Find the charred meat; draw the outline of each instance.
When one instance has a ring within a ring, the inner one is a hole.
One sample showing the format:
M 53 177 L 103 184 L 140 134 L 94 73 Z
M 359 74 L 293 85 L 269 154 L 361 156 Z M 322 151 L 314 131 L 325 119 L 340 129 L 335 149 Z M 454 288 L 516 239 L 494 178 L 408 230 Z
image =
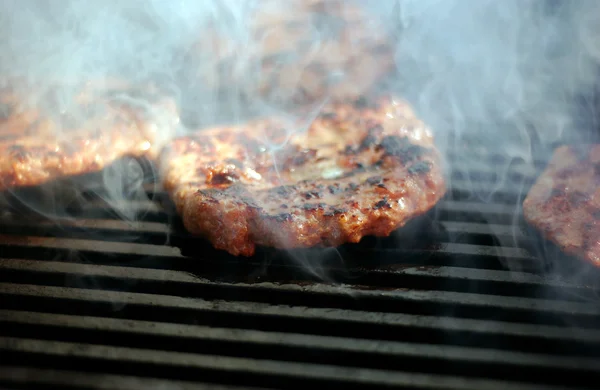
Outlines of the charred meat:
M 366 235 L 387 236 L 412 218 L 430 210 L 446 192 L 438 150 L 434 146 L 432 133 L 415 115 L 407 104 L 386 98 L 368 102 L 356 100 L 329 104 L 308 127 L 276 119 L 261 119 L 237 126 L 206 129 L 174 140 L 163 150 L 160 161 L 165 188 L 169 191 L 184 224 L 191 234 L 208 238 L 216 248 L 238 255 L 251 256 L 257 245 L 281 248 L 294 248 L 320 246 L 337 246 L 347 242 L 358 242 Z

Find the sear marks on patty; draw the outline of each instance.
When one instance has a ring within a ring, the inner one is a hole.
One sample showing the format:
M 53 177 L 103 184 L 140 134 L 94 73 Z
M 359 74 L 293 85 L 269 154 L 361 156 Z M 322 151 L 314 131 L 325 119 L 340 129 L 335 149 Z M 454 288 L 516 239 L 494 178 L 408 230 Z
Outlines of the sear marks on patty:
M 150 87 L 144 90 L 144 99 L 133 100 L 129 93 L 133 88 L 122 88 L 118 91 L 105 89 L 106 85 L 101 89 L 89 87 L 73 98 L 73 103 L 67 111 L 50 115 L 40 109 L 24 104 L 16 94 L 7 89 L 0 91 L 0 104 L 2 108 L 0 119 L 0 192 L 12 188 L 40 185 L 55 179 L 99 171 L 124 156 L 156 158 L 163 137 L 171 135 L 179 121 L 175 101 L 165 97 L 156 98 L 156 92 Z M 120 99 L 108 95 L 117 93 L 130 97 L 130 100 Z
M 430 210 L 446 191 L 439 154 L 434 145 L 432 133 L 413 113 L 407 103 L 379 98 L 376 103 L 357 108 L 351 101 L 328 104 L 307 130 L 294 132 L 293 126 L 284 127 L 277 119 L 260 119 L 236 126 L 206 129 L 173 140 L 163 151 L 159 162 L 164 185 L 173 200 L 186 228 L 191 234 L 208 238 L 215 247 L 235 255 L 252 256 L 257 245 L 281 248 L 294 248 L 320 246 L 337 246 L 347 242 L 358 242 L 366 235 L 387 236 L 412 218 Z M 370 131 L 375 124 L 378 131 Z
M 600 173 L 598 169 L 600 165 L 600 145 L 587 145 L 585 153 L 581 153 L 581 147 L 563 146 L 556 149 L 547 167 L 532 187 L 523 203 L 523 211 L 525 220 L 542 233 L 545 238 L 553 242 L 567 254 L 577 256 L 600 267 Z

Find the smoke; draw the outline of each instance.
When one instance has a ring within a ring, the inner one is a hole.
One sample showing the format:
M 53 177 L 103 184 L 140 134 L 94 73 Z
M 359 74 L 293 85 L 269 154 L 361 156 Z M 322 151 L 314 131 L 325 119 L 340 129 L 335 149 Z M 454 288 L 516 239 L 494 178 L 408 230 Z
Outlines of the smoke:
M 481 1 L 417 1 L 405 0 L 397 3 L 393 17 L 398 26 L 399 40 L 396 53 L 396 62 L 398 69 L 397 90 L 410 99 L 425 119 L 444 136 L 453 138 L 452 148 L 461 147 L 469 130 L 475 130 L 482 146 L 497 148 L 497 142 L 510 143 L 510 149 L 502 151 L 509 156 L 531 159 L 529 131 L 535 132 L 539 139 L 549 143 L 559 140 L 565 132 L 576 131 L 576 98 L 596 84 L 598 59 L 596 22 L 588 19 L 596 17 L 599 5 L 594 1 L 554 2 L 537 0 Z
M 159 85 L 176 99 L 182 115 L 192 129 L 221 121 L 238 122 L 249 116 L 277 115 L 285 117 L 301 131 L 307 127 L 334 90 L 331 86 L 342 87 L 344 94 L 358 96 L 383 72 L 374 68 L 389 69 L 392 64 L 391 58 L 384 60 L 382 53 L 365 51 L 380 46 L 383 41 L 383 26 L 375 20 L 355 13 L 349 3 L 325 2 L 322 8 L 316 1 L 183 1 L 135 0 L 124 2 L 60 0 L 20 2 L 7 0 L 0 3 L 0 32 L 4 38 L 0 43 L 3 60 L 0 66 L 0 86 L 8 86 L 22 102 L 54 118 L 65 113 L 85 121 L 89 115 L 76 101 L 82 89 L 119 91 L 119 101 L 137 106 L 153 107 L 151 98 L 144 94 L 127 92 L 149 82 Z M 137 184 L 142 182 L 141 171 L 134 161 L 114 164 L 104 170 L 97 189 L 93 180 L 61 182 L 60 186 L 51 186 L 40 196 L 39 192 L 17 191 L 12 194 L 22 203 L 46 217 L 69 219 L 73 202 L 61 203 L 63 187 L 67 182 L 77 187 L 74 197 L 78 203 L 84 197 L 81 193 L 94 193 L 112 208 L 123 204 L 122 200 L 138 200 L 146 195 Z M 137 218 L 135 211 L 117 208 L 120 217 L 129 221 Z M 68 141 L 72 134 L 57 125 L 55 138 Z M 359 33 L 345 24 L 352 23 Z M 276 149 L 283 145 L 269 145 Z
M 514 198 L 513 237 L 507 240 L 499 236 L 500 245 L 509 247 L 516 246 L 521 235 L 520 205 L 531 183 L 515 177 L 514 173 L 536 172 L 535 163 L 547 160 L 554 145 L 565 143 L 584 143 L 597 139 L 597 119 L 595 95 L 597 91 L 600 44 L 599 33 L 600 3 L 593 1 L 573 1 L 511 0 L 505 1 L 401 0 L 396 2 L 381 2 L 377 13 L 387 20 L 397 39 L 395 63 L 397 70 L 391 81 L 394 91 L 410 100 L 420 115 L 435 131 L 437 143 L 448 155 L 454 154 L 452 169 L 471 191 L 474 198 L 487 203 L 500 191 L 516 194 Z M 473 176 L 472 171 L 487 170 L 495 174 L 494 180 L 481 180 Z M 480 158 L 491 155 L 501 157 L 484 164 Z M 507 261 L 505 266 L 518 270 L 517 266 Z
M 38 89 L 68 83 L 79 85 L 92 80 L 98 82 L 119 76 L 133 83 L 159 76 L 172 79 L 179 70 L 180 58 L 183 48 L 190 46 L 197 37 L 200 26 L 208 20 L 215 11 L 216 4 L 212 2 L 160 1 L 141 1 L 115 2 L 72 0 L 51 0 L 24 2 L 16 0 L 3 0 L 1 4 L 0 29 L 3 37 L 0 47 L 3 59 L 0 65 L 0 71 L 4 78 L 22 80 L 33 85 Z
M 312 114 L 340 90 L 328 86 L 351 85 L 342 92 L 359 95 L 386 70 L 385 88 L 411 102 L 419 114 L 435 131 L 437 143 L 445 152 L 461 155 L 454 171 L 462 171 L 474 195 L 487 202 L 497 190 L 509 188 L 518 194 L 526 191 L 526 183 L 512 180 L 508 168 L 533 166 L 539 144 L 586 141 L 592 138 L 586 130 L 595 122 L 595 105 L 589 100 L 595 92 L 600 51 L 600 2 L 589 0 L 563 2 L 544 0 L 395 0 L 365 1 L 326 2 L 325 10 L 355 20 L 347 36 L 347 51 L 335 49 L 340 18 L 315 18 L 305 7 L 315 1 L 149 0 L 107 1 L 97 0 L 1 0 L 0 5 L 0 85 L 12 85 L 28 103 L 48 108 L 48 112 L 65 110 L 65 98 L 92 81 L 101 88 L 119 79 L 131 84 L 155 82 L 173 94 L 189 127 L 204 126 L 220 121 L 237 122 L 250 115 L 284 114 L 298 120 L 297 105 L 306 105 L 303 124 L 309 122 Z M 107 202 L 116 204 L 122 198 L 144 196 L 130 185 L 141 183 L 139 167 L 125 164 L 129 168 L 105 174 L 103 181 L 108 185 Z M 469 172 L 480 153 L 501 154 L 505 160 L 495 163 L 496 181 L 483 183 L 470 179 Z M 293 33 L 265 27 L 272 20 L 307 20 Z M 384 41 L 393 45 L 393 60 L 387 69 L 384 52 L 368 50 Z M 350 5 L 361 4 L 370 16 L 355 16 Z M 347 66 L 361 60 L 360 73 Z M 60 85 L 59 98 L 47 98 Z M 145 97 L 131 96 L 143 105 Z M 124 210 L 124 218 L 135 218 Z M 321 73 L 312 72 L 318 64 Z
M 181 98 L 177 78 L 181 70 L 186 49 L 196 41 L 203 25 L 213 18 L 218 4 L 213 2 L 128 1 L 118 2 L 67 0 L 36 0 L 28 2 L 1 0 L 0 5 L 0 87 L 10 90 L 16 98 L 18 109 L 27 109 L 54 122 L 53 127 L 33 136 L 46 137 L 43 142 L 62 148 L 74 139 L 73 130 L 90 131 L 90 126 L 114 126 L 119 120 L 102 118 L 108 101 L 118 102 L 159 123 L 158 130 L 165 134 L 151 134 L 157 144 L 165 141 L 174 134 L 161 116 L 165 113 L 156 109 L 156 89 L 176 102 Z M 133 160 L 111 162 L 109 157 L 107 169 L 100 175 L 48 183 L 38 189 L 18 189 L 9 195 L 39 214 L 52 218 L 69 218 L 73 204 L 84 200 L 83 193 L 94 193 L 113 206 L 126 199 L 142 199 L 145 195 L 141 188 L 141 163 Z M 106 137 L 96 150 L 106 156 L 119 147 L 112 142 L 115 137 Z M 137 217 L 132 210 L 119 210 L 122 218 L 132 220 Z M 24 128 L 6 126 L 2 131 L 13 132 L 28 131 Z M 132 129 L 124 128 L 121 135 L 125 138 L 137 136 L 126 132 Z M 32 121 L 30 128 L 39 127 L 37 121 Z M 98 104 L 95 99 L 99 97 L 105 101 Z M 149 84 L 160 87 L 151 91 Z M 72 126 L 68 126 L 64 118 L 68 118 Z M 156 129 L 143 129 L 150 132 Z

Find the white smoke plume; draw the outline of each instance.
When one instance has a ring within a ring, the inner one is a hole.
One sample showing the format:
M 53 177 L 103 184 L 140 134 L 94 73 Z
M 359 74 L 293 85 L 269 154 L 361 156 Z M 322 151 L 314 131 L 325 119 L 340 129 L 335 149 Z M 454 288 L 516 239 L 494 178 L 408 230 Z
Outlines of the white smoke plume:
M 519 157 L 527 157 L 528 137 L 523 133 L 525 125 L 545 142 L 553 142 L 561 138 L 564 132 L 575 132 L 578 124 L 577 98 L 588 93 L 597 83 L 599 56 L 598 23 L 600 4 L 593 1 L 569 1 L 563 2 L 542 0 L 474 1 L 399 0 L 390 14 L 390 20 L 397 29 L 399 38 L 396 55 L 398 91 L 409 98 L 433 127 L 460 135 L 462 130 L 477 124 L 488 127 L 479 131 L 481 138 L 489 141 L 489 147 L 497 148 L 496 142 L 518 136 L 519 143 L 513 144 Z M 497 124 L 510 124 L 517 134 L 508 131 L 498 132 Z
M 575 119 L 572 110 L 575 97 L 595 83 L 600 52 L 598 33 L 599 4 L 592 0 L 560 2 L 545 0 L 470 1 L 452 0 L 383 0 L 378 2 L 348 1 L 347 4 L 360 4 L 383 22 L 396 37 L 396 72 L 389 76 L 397 94 L 409 98 L 433 127 L 459 133 L 468 123 L 497 123 L 519 117 L 521 122 L 532 122 L 545 140 L 556 140 Z M 293 15 L 300 3 L 291 2 L 285 7 L 277 2 L 221 0 L 204 1 L 132 0 L 125 2 L 93 0 L 1 0 L 0 5 L 0 55 L 0 76 L 2 80 L 24 80 L 40 91 L 57 84 L 74 84 L 118 78 L 133 82 L 156 78 L 167 80 L 182 89 L 195 82 L 193 95 L 212 101 L 212 110 L 225 110 L 236 103 L 237 95 L 215 102 L 214 90 L 192 79 L 200 74 L 218 74 L 219 62 L 209 60 L 226 51 L 234 53 L 236 71 L 247 76 L 235 85 L 227 85 L 227 79 L 211 80 L 231 89 L 244 88 L 243 83 L 251 84 L 261 73 L 248 53 L 251 42 L 250 26 L 260 14 L 287 7 L 288 14 Z M 189 69 L 188 59 L 191 50 L 199 51 L 204 61 Z M 222 33 L 220 42 L 198 46 L 199 42 L 215 31 Z M 318 45 L 322 38 L 320 34 L 311 34 L 305 45 Z M 496 137 L 491 130 L 485 136 Z
M 508 175 L 510 168 L 527 176 L 535 173 L 534 160 L 545 161 L 554 146 L 563 143 L 583 143 L 598 140 L 597 115 L 597 94 L 600 58 L 600 3 L 593 1 L 509 0 L 504 1 L 482 0 L 414 0 L 401 0 L 380 10 L 397 33 L 396 60 L 397 69 L 393 90 L 411 100 L 420 115 L 435 129 L 438 143 L 445 151 L 459 155 L 451 169 L 469 183 L 474 195 L 487 202 L 500 190 L 520 194 L 514 199 L 513 238 L 499 243 L 507 247 L 515 245 L 522 234 L 519 215 L 520 205 L 528 186 L 523 180 L 516 180 Z M 498 176 L 492 182 L 471 179 L 472 171 L 489 169 Z M 504 157 L 484 166 L 479 158 L 483 154 L 494 154 Z M 507 263 L 508 268 L 515 269 L 513 264 Z
M 159 75 L 171 78 L 178 72 L 178 57 L 186 46 L 190 46 L 198 36 L 201 26 L 217 13 L 218 4 L 214 2 L 158 1 L 133 1 L 121 2 L 112 1 L 56 0 L 23 2 L 16 0 L 1 1 L 0 28 L 3 37 L 1 44 L 2 61 L 0 71 L 3 77 L 22 79 L 41 87 L 67 82 L 76 83 L 101 80 L 107 77 L 126 77 L 128 81 L 135 82 Z
M 236 2 L 154 1 L 135 0 L 123 2 L 94 0 L 36 0 L 25 2 L 14 0 L 1 0 L 0 8 L 0 88 L 5 87 L 17 94 L 23 105 L 30 105 L 56 118 L 60 124 L 60 114 L 67 113 L 72 117 L 85 121 L 86 115 L 85 107 L 73 103 L 73 97 L 80 95 L 82 88 L 91 86 L 99 90 L 120 90 L 119 100 L 145 108 L 150 98 L 133 91 L 127 96 L 127 88 L 122 88 L 123 84 L 144 87 L 148 81 L 159 85 L 176 99 L 180 98 L 180 77 L 187 52 L 201 37 L 206 28 L 216 24 L 235 28 L 241 15 L 237 14 L 239 7 L 231 7 Z M 98 194 L 111 206 L 122 204 L 123 199 L 145 197 L 144 191 L 131 185 L 141 185 L 140 175 L 141 167 L 134 161 L 112 165 L 100 178 L 108 190 Z M 30 196 L 29 190 L 13 192 L 13 196 L 26 206 L 45 216 L 69 214 L 66 208 L 71 207 L 72 199 L 67 199 L 62 188 L 50 185 Z M 75 198 L 80 199 L 79 190 L 94 192 L 101 184 L 95 174 L 96 183 L 77 181 Z M 118 212 L 125 220 L 135 220 L 135 210 L 124 209 Z M 56 125 L 57 139 L 64 140 L 61 127 Z
M 501 178 L 487 189 L 492 191 L 507 183 L 506 167 L 515 160 L 530 164 L 533 159 L 533 141 L 541 140 L 549 144 L 563 140 L 588 140 L 589 136 L 581 130 L 595 120 L 595 107 L 589 101 L 596 87 L 600 54 L 600 3 L 593 0 L 564 1 L 534 0 L 367 0 L 347 2 L 361 5 L 372 14 L 373 34 L 382 29 L 393 36 L 395 67 L 386 82 L 392 93 L 408 99 L 435 131 L 439 146 L 446 151 L 459 150 L 468 164 L 470 154 L 480 149 L 505 155 L 509 160 L 497 168 Z M 56 84 L 80 85 L 89 81 L 121 78 L 133 83 L 156 79 L 179 92 L 181 106 L 204 124 L 224 118 L 230 121 L 240 119 L 249 106 L 260 113 L 270 113 L 283 107 L 252 93 L 257 91 L 256 81 L 264 75 L 251 49 L 257 47 L 250 29 L 257 16 L 274 7 L 285 10 L 288 15 L 297 15 L 298 2 L 223 0 L 129 0 L 120 2 L 96 0 L 0 0 L 0 81 L 6 84 L 15 80 L 34 87 L 34 101 Z M 298 51 L 304 54 L 317 50 L 323 39 L 322 20 Z M 221 54 L 233 59 L 228 71 L 223 74 Z M 215 41 L 211 34 L 221 37 Z

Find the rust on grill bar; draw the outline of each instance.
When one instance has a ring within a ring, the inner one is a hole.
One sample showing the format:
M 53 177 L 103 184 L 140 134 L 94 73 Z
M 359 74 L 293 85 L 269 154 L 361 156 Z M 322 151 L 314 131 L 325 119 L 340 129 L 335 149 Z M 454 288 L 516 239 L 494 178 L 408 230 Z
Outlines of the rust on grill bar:
M 283 388 L 300 385 L 342 385 L 347 388 L 482 389 L 581 389 L 600 380 L 600 318 L 598 272 L 575 280 L 553 272 L 537 235 L 523 226 L 517 205 L 525 192 L 499 188 L 483 201 L 472 193 L 474 183 L 496 183 L 497 175 L 483 164 L 468 178 L 461 168 L 452 173 L 448 196 L 433 211 L 388 239 L 367 239 L 358 244 L 344 246 L 331 255 L 321 249 L 300 252 L 309 261 L 318 255 L 318 265 L 331 281 L 321 281 L 290 258 L 290 252 L 262 249 L 251 259 L 235 259 L 186 234 L 165 201 L 166 195 L 149 184 L 149 201 L 109 205 L 96 198 L 81 206 L 70 220 L 52 222 L 12 212 L 0 214 L 0 388 L 163 389 L 206 389 Z M 505 178 L 523 184 L 531 183 L 536 172 L 518 167 Z M 136 221 L 118 219 L 119 207 L 135 211 Z

